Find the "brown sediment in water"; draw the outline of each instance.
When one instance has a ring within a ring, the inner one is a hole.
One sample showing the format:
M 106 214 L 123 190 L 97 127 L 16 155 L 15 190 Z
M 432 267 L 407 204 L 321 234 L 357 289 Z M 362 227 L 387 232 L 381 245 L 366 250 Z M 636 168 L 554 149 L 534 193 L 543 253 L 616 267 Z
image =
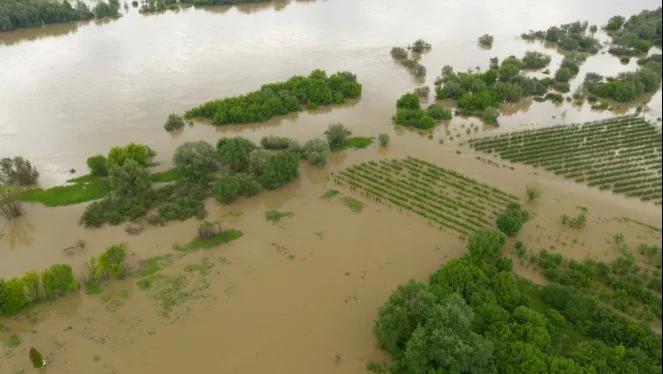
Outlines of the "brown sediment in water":
M 84 274 L 84 263 L 114 243 L 127 242 L 132 266 L 150 257 L 172 254 L 175 261 L 163 272 L 187 277 L 191 286 L 208 285 L 178 305 L 170 318 L 162 317 L 151 292 L 137 288 L 135 277 L 107 284 L 102 295 L 73 294 L 51 304 L 41 304 L 15 318 L 0 318 L 1 322 L 19 335 L 23 344 L 11 350 L 1 346 L 0 372 L 14 372 L 28 367 L 27 350 L 34 345 L 45 355 L 51 373 L 287 372 L 292 373 L 363 372 L 367 361 L 388 359 L 377 347 L 370 329 L 380 307 L 396 286 L 412 278 L 423 280 L 442 263 L 465 253 L 465 243 L 455 232 L 439 230 L 414 214 L 380 205 L 328 181 L 329 172 L 372 159 L 418 157 L 518 196 L 533 217 L 507 245 L 507 254 L 518 239 L 531 251 L 548 249 L 575 259 L 614 259 L 621 253 L 612 242 L 613 234 L 622 232 L 631 249 L 641 242 L 661 243 L 661 207 L 564 180 L 540 169 L 510 163 L 473 151 L 463 143 L 468 137 L 558 123 L 580 122 L 609 117 L 613 113 L 591 111 L 587 103 L 581 107 L 524 101 L 508 107 L 499 129 L 482 125 L 477 118 L 459 118 L 423 134 L 390 126 L 397 96 L 419 85 L 389 55 L 389 48 L 423 37 L 434 47 L 421 61 L 428 69 L 426 84 L 431 85 L 443 64 L 452 65 L 458 72 L 474 66 L 488 67 L 489 57 L 522 56 L 526 50 L 539 50 L 553 55 L 549 68 L 554 75 L 562 56 L 538 43 L 528 43 L 517 38 L 521 32 L 584 18 L 599 25 L 614 14 L 629 14 L 657 5 L 650 1 L 613 4 L 600 9 L 575 2 L 544 2 L 535 15 L 515 10 L 528 8 L 524 1 L 497 12 L 475 14 L 480 3 L 453 7 L 436 2 L 338 2 L 294 2 L 277 13 L 269 8 L 231 8 L 193 9 L 144 17 L 132 14 L 105 25 L 83 25 L 63 35 L 0 45 L 0 79 L 8 88 L 0 92 L 0 148 L 3 154 L 20 154 L 36 161 L 46 186 L 63 182 L 72 167 L 83 173 L 85 158 L 130 141 L 145 143 L 156 150 L 165 169 L 176 146 L 188 140 L 206 140 L 213 144 L 219 136 L 244 136 L 255 141 L 266 135 L 290 136 L 302 141 L 321 136 L 328 123 L 342 122 L 358 136 L 391 135 L 388 149 L 374 143 L 365 150 L 334 153 L 325 169 L 302 165 L 302 177 L 283 188 L 224 206 L 208 200 L 209 220 L 221 220 L 223 227 L 243 230 L 243 237 L 217 248 L 180 255 L 171 248 L 194 238 L 199 221 L 172 222 L 163 227 L 148 227 L 138 235 L 127 235 L 124 225 L 87 229 L 77 224 L 85 204 L 55 208 L 26 204 L 26 215 L 0 228 L 0 276 L 7 278 L 62 262 L 71 264 L 77 274 Z M 213 127 L 200 121 L 173 136 L 162 129 L 166 116 L 213 98 L 243 93 L 316 67 L 355 72 L 364 88 L 360 101 L 276 118 L 261 124 Z M 634 62 L 624 66 L 612 55 L 589 56 L 571 87 L 580 84 L 586 70 L 608 75 L 635 68 Z M 330 187 L 364 202 L 366 207 L 356 215 L 337 198 L 329 201 L 319 198 Z M 579 205 L 588 208 L 588 225 L 578 231 L 561 225 L 561 214 L 574 215 Z M 491 50 L 475 48 L 477 23 L 495 31 L 496 41 Z M 515 273 L 537 281 L 545 281 L 527 262 L 514 257 Z M 188 272 L 184 268 L 205 258 L 215 264 L 207 275 Z M 264 219 L 266 210 L 292 211 L 294 216 L 274 224 Z M 537 183 L 544 194 L 534 202 L 525 202 L 525 184 Z M 652 117 L 661 116 L 660 89 L 649 102 Z M 622 218 L 626 217 L 657 228 L 653 229 Z M 357 7 L 353 17 L 348 17 L 349 6 Z M 480 128 L 466 133 L 471 122 Z M 472 16 L 476 23 L 460 22 Z

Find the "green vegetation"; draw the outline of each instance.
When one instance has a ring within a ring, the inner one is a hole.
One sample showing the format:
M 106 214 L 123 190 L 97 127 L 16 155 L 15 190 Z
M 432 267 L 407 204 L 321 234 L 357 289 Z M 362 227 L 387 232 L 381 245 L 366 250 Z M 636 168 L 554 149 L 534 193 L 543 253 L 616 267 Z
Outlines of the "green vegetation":
M 329 125 L 327 130 L 324 133 L 326 137 L 328 143 L 331 150 L 336 150 L 343 149 L 345 146 L 348 138 L 351 133 L 343 124 L 339 123 L 335 123 Z
M 558 126 L 516 132 L 497 136 L 474 139 L 469 142 L 472 147 L 479 151 L 494 152 L 502 158 L 512 162 L 528 164 L 548 170 L 569 179 L 595 186 L 602 190 L 610 190 L 639 198 L 646 201 L 653 201 L 657 204 L 661 204 L 661 137 L 655 126 L 637 116 L 624 116 L 589 123 Z
M 184 127 L 184 122 L 183 117 L 177 114 L 170 114 L 167 119 L 166 123 L 164 125 L 164 129 L 169 132 L 180 129 Z
M 526 188 L 526 193 L 528 197 L 528 200 L 531 201 L 538 199 L 542 194 L 542 190 L 538 186 L 534 185 L 528 185 L 524 188 Z
M 661 338 L 645 325 L 634 321 L 604 304 L 594 297 L 574 288 L 554 283 L 544 286 L 538 286 L 515 277 L 511 270 L 511 261 L 503 256 L 504 235 L 493 229 L 482 229 L 470 235 L 467 254 L 459 259 L 450 260 L 432 275 L 427 283 L 412 281 L 398 287 L 381 308 L 373 330 L 380 347 L 392 355 L 392 362 L 381 364 L 373 363 L 368 367 L 376 372 L 389 373 L 477 372 L 484 373 L 585 373 L 660 372 Z
M 417 61 L 421 58 L 421 55 L 431 50 L 431 45 L 423 40 L 419 39 L 407 48 L 395 47 L 391 49 L 391 56 L 402 65 L 414 76 L 418 78 L 423 78 L 426 74 L 426 68 Z
M 302 154 L 303 158 L 307 160 L 310 164 L 318 166 L 323 166 L 327 163 L 329 155 L 330 149 L 329 145 L 327 141 L 322 139 L 312 139 L 305 143 L 302 149 Z
M 568 53 L 563 59 L 561 64 L 559 68 L 555 74 L 555 86 L 558 87 L 560 83 L 568 83 L 570 79 L 577 75 L 579 71 L 579 66 L 584 62 L 585 58 L 584 54 L 576 53 Z
M 346 206 L 354 213 L 356 214 L 361 212 L 362 211 L 364 207 L 364 203 L 358 200 L 348 196 L 345 196 L 341 198 L 341 202 Z
M 119 4 L 118 0 L 110 0 L 106 3 L 102 1 L 91 11 L 85 3 L 77 0 L 74 6 L 69 1 L 55 2 L 44 0 L 3 0 L 0 4 L 0 32 L 30 27 L 40 27 L 46 24 L 51 24 L 85 20 L 91 19 L 95 17 L 99 18 L 106 17 L 115 17 L 119 16 Z
M 0 215 L 6 218 L 7 220 L 15 218 L 23 214 L 20 197 L 20 190 L 17 186 L 11 185 L 6 185 L 0 184 Z
M 438 104 L 432 104 L 426 110 L 422 109 L 418 96 L 413 93 L 406 93 L 399 98 L 396 105 L 397 111 L 392 120 L 395 124 L 410 127 L 421 129 L 429 129 L 435 126 L 441 121 L 446 121 L 452 119 L 452 114 L 450 110 Z
M 110 247 L 97 258 L 93 257 L 87 263 L 88 278 L 84 283 L 89 293 L 96 293 L 100 292 L 101 287 L 104 282 L 111 278 L 120 279 L 126 275 L 127 271 L 125 262 L 126 256 L 126 244 L 118 244 Z
M 586 214 L 588 212 L 584 209 L 579 209 L 582 211 L 574 217 L 570 217 L 565 214 L 562 215 L 561 220 L 562 224 L 567 226 L 571 228 L 579 229 L 584 227 L 586 223 Z
M 284 218 L 289 218 L 295 215 L 291 212 L 282 212 L 275 210 L 270 210 L 265 213 L 265 219 L 270 222 L 274 224 L 275 224 Z
M 285 137 L 267 136 L 261 139 L 260 143 L 263 148 L 269 150 L 287 150 L 294 153 L 300 153 L 300 147 L 297 141 L 293 139 Z
M 523 62 L 514 56 L 510 56 L 499 64 L 496 58 L 492 60 L 490 69 L 485 72 L 464 72 L 454 73 L 452 66 L 445 66 L 442 70 L 442 76 L 436 80 L 436 99 L 448 99 L 455 100 L 460 114 L 484 117 L 488 123 L 496 123 L 497 108 L 504 102 L 517 102 L 523 97 L 544 95 L 552 83 L 552 79 L 548 78 L 540 79 L 526 77 L 523 72 L 525 66 Z
M 387 147 L 388 146 L 390 142 L 390 138 L 388 134 L 384 134 L 384 133 L 378 135 L 378 140 L 380 144 L 380 146 L 385 147 Z
M 661 55 L 659 54 L 637 61 L 640 66 L 636 72 L 629 72 L 621 73 L 615 78 L 611 77 L 607 78 L 595 73 L 588 73 L 585 78 L 583 86 L 589 93 L 602 98 L 609 98 L 621 102 L 631 102 L 635 100 L 643 94 L 652 94 L 659 89 L 661 82 Z
M 223 166 L 237 172 L 245 171 L 248 167 L 249 159 L 249 154 L 257 147 L 254 143 L 247 139 L 240 137 L 227 138 L 226 137 L 218 139 L 217 143 L 217 149 L 219 156 L 219 158 Z
M 19 156 L 12 158 L 7 157 L 0 159 L 0 183 L 7 185 L 29 186 L 35 184 L 37 181 L 39 174 L 35 167 L 27 160 Z
M 35 348 L 31 347 L 29 351 L 29 358 L 34 368 L 41 368 L 45 366 L 46 362 L 43 358 L 42 354 Z
M 526 40 L 540 40 L 555 44 L 564 51 L 579 51 L 594 54 L 598 52 L 600 47 L 600 42 L 587 32 L 588 23 L 577 21 L 572 23 L 564 24 L 558 27 L 556 26 L 549 27 L 546 31 L 533 31 L 531 30 L 527 33 L 523 33 L 521 37 Z
M 150 160 L 155 154 L 149 147 L 141 144 L 130 143 L 128 145 L 120 147 L 114 147 L 109 151 L 107 159 L 107 165 L 109 172 L 113 166 L 122 166 L 130 160 L 131 160 L 144 167 L 149 166 Z
M 526 69 L 535 70 L 541 69 L 545 67 L 550 63 L 551 59 L 550 55 L 544 54 L 540 52 L 534 51 L 527 51 L 525 55 L 521 60 L 524 68 Z
M 287 151 L 283 151 L 269 156 L 266 160 L 259 179 L 264 187 L 271 190 L 279 187 L 291 181 L 299 176 L 298 165 L 298 157 L 292 153 Z
M 587 293 L 595 294 L 600 301 L 635 318 L 645 322 L 650 322 L 661 318 L 661 271 L 649 269 L 636 264 L 633 254 L 626 251 L 618 258 L 610 262 L 602 262 L 591 259 L 586 259 L 579 262 L 545 250 L 542 250 L 530 257 L 530 262 L 536 266 L 548 280 L 567 286 L 570 286 Z
M 40 301 L 54 299 L 76 289 L 77 284 L 70 266 L 65 264 L 54 264 L 39 274 L 33 271 L 29 271 L 23 276 L 5 280 L 0 278 L 0 315 L 14 315 L 33 304 Z
M 373 143 L 373 138 L 371 137 L 350 137 L 352 138 L 348 138 L 345 144 L 345 148 L 348 149 L 364 149 L 366 148 Z
M 519 204 L 511 201 L 507 206 L 505 210 L 496 216 L 496 225 L 498 229 L 508 236 L 513 236 L 520 230 L 524 222 L 526 222 L 528 218 L 528 213 L 522 210 Z
M 328 190 L 320 197 L 325 200 L 330 200 L 335 197 L 339 194 L 339 191 L 338 191 L 334 189 L 329 189 L 331 190 Z
M 652 46 L 656 46 L 661 47 L 661 30 L 662 8 L 660 7 L 651 11 L 645 10 L 638 14 L 631 17 L 626 22 L 624 17 L 616 16 L 611 18 L 605 28 L 607 32 L 612 38 L 613 47 L 609 51 L 613 54 L 621 56 L 631 56 L 648 52 Z
M 485 35 L 480 36 L 478 40 L 479 45 L 483 46 L 484 47 L 492 47 L 494 40 L 493 36 L 492 36 L 488 34 L 483 34 Z
M 371 200 L 411 211 L 425 218 L 438 227 L 451 229 L 467 235 L 479 228 L 492 226 L 496 216 L 511 202 L 515 202 L 515 198 L 494 188 L 428 162 L 409 157 L 402 160 L 388 160 L 370 161 L 353 166 L 331 176 L 335 183 L 360 190 L 364 197 Z
M 106 157 L 102 155 L 97 155 L 89 157 L 86 162 L 92 176 L 99 177 L 103 177 L 108 175 L 108 165 Z
M 108 195 L 111 190 L 111 184 L 108 178 L 98 177 L 91 175 L 88 175 L 69 180 L 68 179 L 67 184 L 50 188 L 45 190 L 38 188 L 25 191 L 20 194 L 20 199 L 24 201 L 37 202 L 50 207 L 76 204 L 102 198 Z
M 225 204 L 228 204 L 236 200 L 238 197 L 243 196 L 248 197 L 256 195 L 260 191 L 261 187 L 260 183 L 256 178 L 251 175 L 243 173 L 239 173 L 232 175 L 225 175 L 220 177 L 215 183 L 213 187 L 214 195 L 217 200 Z
M 196 142 L 187 142 L 177 147 L 174 153 L 173 161 L 180 173 L 188 179 L 194 181 L 201 181 L 207 179 L 207 174 L 217 171 L 221 168 L 221 163 L 219 155 L 216 149 L 209 144 L 203 141 Z
M 160 172 L 156 172 L 149 175 L 150 180 L 155 183 L 160 183 L 171 182 L 176 181 L 184 177 L 182 170 L 178 168 L 173 168 Z
M 262 122 L 274 116 L 300 111 L 303 107 L 314 109 L 319 106 L 343 103 L 346 99 L 359 97 L 361 93 L 361 85 L 357 82 L 354 74 L 347 72 L 341 72 L 328 76 L 323 70 L 315 70 L 308 77 L 296 76 L 292 77 L 288 81 L 264 85 L 258 90 L 245 95 L 215 100 L 189 110 L 185 114 L 185 118 L 208 118 L 216 125 L 235 123 Z
M 191 252 L 196 251 L 202 249 L 209 249 L 214 248 L 231 241 L 237 239 L 243 235 L 242 231 L 229 229 L 231 230 L 220 231 L 213 236 L 209 238 L 205 239 L 200 238 L 196 238 L 192 240 L 188 243 L 184 245 L 175 245 L 174 250 L 181 252 Z

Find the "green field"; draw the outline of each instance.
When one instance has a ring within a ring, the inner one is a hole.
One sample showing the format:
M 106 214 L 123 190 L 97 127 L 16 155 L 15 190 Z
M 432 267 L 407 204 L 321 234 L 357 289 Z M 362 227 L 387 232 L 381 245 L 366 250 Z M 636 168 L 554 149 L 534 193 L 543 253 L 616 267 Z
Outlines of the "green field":
M 355 165 L 331 176 L 337 184 L 347 186 L 352 189 L 359 189 L 367 198 L 393 206 L 403 208 L 424 217 L 437 226 L 454 230 L 466 235 L 480 228 L 494 225 L 496 215 L 500 213 L 509 202 L 516 201 L 516 198 L 492 187 L 478 182 L 453 171 L 439 167 L 431 163 L 414 158 L 410 157 L 400 160 L 389 160 L 371 161 Z
M 490 137 L 469 140 L 470 146 L 479 151 L 496 154 L 503 159 L 516 163 L 521 163 L 543 168 L 565 178 L 604 190 L 608 190 L 661 204 L 661 131 L 640 116 L 623 116 L 589 123 L 557 126 L 516 132 Z

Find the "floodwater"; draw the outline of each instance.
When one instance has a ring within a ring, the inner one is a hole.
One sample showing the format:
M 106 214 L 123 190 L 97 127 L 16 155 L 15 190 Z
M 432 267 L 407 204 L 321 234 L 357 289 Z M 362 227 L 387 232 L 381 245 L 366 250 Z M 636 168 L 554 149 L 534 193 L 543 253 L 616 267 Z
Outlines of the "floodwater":
M 284 188 L 224 206 L 209 200 L 210 219 L 220 219 L 225 227 L 241 229 L 245 236 L 227 245 L 177 258 L 169 270 L 208 286 L 178 307 L 174 316 L 164 318 L 147 292 L 137 289 L 134 278 L 111 284 L 102 296 L 73 295 L 52 304 L 41 305 L 20 317 L 0 320 L 24 341 L 13 351 L 0 344 L 0 372 L 17 372 L 28 367 L 27 350 L 34 345 L 46 354 L 49 373 L 231 373 L 352 373 L 363 372 L 367 361 L 386 359 L 372 337 L 371 328 L 379 307 L 397 285 L 411 278 L 423 280 L 443 262 L 464 253 L 464 242 L 453 232 L 439 231 L 417 216 L 368 202 L 362 213 L 354 214 L 338 200 L 324 201 L 319 196 L 334 185 L 327 180 L 328 173 L 359 162 L 382 157 L 418 156 L 524 198 L 524 184 L 538 183 L 544 192 L 540 200 L 524 205 L 534 216 L 517 238 L 533 249 L 549 248 L 574 258 L 613 258 L 620 253 L 610 241 L 614 233 L 622 232 L 629 244 L 661 242 L 661 207 L 570 182 L 531 167 L 481 159 L 462 143 L 469 124 L 479 120 L 457 118 L 427 134 L 394 128 L 389 124 L 397 97 L 423 84 L 431 85 L 443 65 L 451 65 L 457 70 L 488 66 L 490 57 L 522 56 L 527 50 L 545 51 L 554 57 L 549 69 L 554 73 L 562 57 L 553 49 L 520 40 L 519 33 L 581 19 L 600 25 L 615 14 L 629 15 L 661 5 L 655 1 L 610 1 L 598 6 L 576 1 L 498 1 L 328 1 L 279 1 L 257 5 L 184 10 L 144 16 L 131 9 L 120 20 L 51 26 L 0 34 L 0 156 L 21 155 L 33 161 L 40 170 L 42 185 L 53 185 L 85 172 L 85 158 L 129 142 L 145 143 L 157 151 L 157 159 L 166 169 L 176 145 L 193 140 L 215 141 L 219 136 L 243 136 L 256 140 L 270 133 L 304 140 L 320 136 L 329 123 L 342 122 L 357 135 L 391 134 L 392 143 L 387 150 L 372 144 L 368 149 L 335 153 L 325 169 L 302 166 L 302 177 Z M 123 225 L 90 230 L 77 225 L 85 204 L 58 208 L 30 205 L 21 220 L 0 223 L 0 277 L 10 277 L 59 262 L 70 263 L 80 275 L 85 261 L 116 242 L 128 243 L 132 266 L 149 257 L 173 253 L 172 244 L 188 242 L 196 233 L 196 220 L 147 228 L 139 235 L 127 235 Z M 172 135 L 161 128 L 167 116 L 214 98 L 244 93 L 265 84 L 316 69 L 353 71 L 364 86 L 361 99 L 338 106 L 284 116 L 259 124 L 215 128 L 201 122 Z M 524 101 L 505 109 L 499 129 L 484 127 L 474 135 L 530 126 L 593 120 L 614 115 L 581 106 Z M 392 46 L 406 46 L 419 37 L 432 43 L 432 51 L 421 58 L 429 73 L 424 82 L 416 81 L 388 55 Z M 624 65 L 607 53 L 588 58 L 572 86 L 576 88 L 588 71 L 611 75 L 637 68 L 634 61 Z M 573 215 L 579 205 L 589 209 L 587 226 L 581 231 L 564 228 L 559 221 L 561 214 Z M 215 264 L 209 274 L 196 276 L 184 270 L 206 257 Z M 661 90 L 647 101 L 649 119 L 661 117 Z M 265 210 L 293 211 L 294 215 L 275 224 L 264 221 Z M 492 50 L 477 47 L 476 38 L 488 32 L 496 37 Z M 515 260 L 517 273 L 540 281 L 526 264 Z M 635 111 L 632 106 L 618 109 L 621 114 Z M 653 231 L 635 220 L 659 228 Z

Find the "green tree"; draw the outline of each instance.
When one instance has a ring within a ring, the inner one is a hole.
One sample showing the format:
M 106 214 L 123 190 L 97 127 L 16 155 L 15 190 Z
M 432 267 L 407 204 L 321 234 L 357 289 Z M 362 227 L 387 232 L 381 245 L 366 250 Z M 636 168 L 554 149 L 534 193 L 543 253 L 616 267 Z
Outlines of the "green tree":
M 216 150 L 209 144 L 203 141 L 196 142 L 187 142 L 177 147 L 174 154 L 173 161 L 177 168 L 190 180 L 201 180 L 205 178 L 207 174 L 218 170 L 220 166 L 220 157 Z
M 306 142 L 303 147 L 302 150 L 303 155 L 306 160 L 313 165 L 322 166 L 326 164 L 329 156 L 329 145 L 326 140 L 318 139 L 313 139 Z
M 52 299 L 74 290 L 77 288 L 77 283 L 73 275 L 73 272 L 70 266 L 65 264 L 55 264 L 42 272 L 41 277 L 45 298 Z
M 105 156 L 101 155 L 96 155 L 88 158 L 86 162 L 89 169 L 91 175 L 101 177 L 108 175 L 108 171 L 107 160 Z
M 496 221 L 497 226 L 505 235 L 512 236 L 518 232 L 527 218 L 527 213 L 523 211 L 519 204 L 515 203 L 510 203 L 505 210 L 497 216 Z
M 217 200 L 225 204 L 229 204 L 235 200 L 240 196 L 241 185 L 239 181 L 232 176 L 227 176 L 227 175 L 219 178 L 215 183 L 213 188 L 215 197 Z
M 263 186 L 268 189 L 275 189 L 289 182 L 299 176 L 298 165 L 299 167 L 298 159 L 295 155 L 287 151 L 283 151 L 269 156 L 265 162 L 263 172 L 260 178 Z
M 418 96 L 413 93 L 406 93 L 401 96 L 397 101 L 396 107 L 399 109 L 407 109 L 414 110 L 421 109 L 420 101 Z
M 233 171 L 239 172 L 240 171 L 244 171 L 248 168 L 249 158 L 249 154 L 257 147 L 254 143 L 247 139 L 240 137 L 236 137 L 232 138 L 222 138 L 218 140 L 217 147 L 222 165 Z
M 107 159 L 107 166 L 109 170 L 114 166 L 123 166 L 127 161 L 131 160 L 144 167 L 149 165 L 149 160 L 155 153 L 147 146 L 140 144 L 131 143 L 121 147 L 113 147 L 109 152 Z
M 118 198 L 133 200 L 143 200 L 149 195 L 151 183 L 148 172 L 138 163 L 132 159 L 129 159 L 120 166 L 116 165 L 111 166 L 109 174 L 113 195 Z
M 0 183 L 10 185 L 26 186 L 36 184 L 39 174 L 36 168 L 29 161 L 20 156 L 12 158 L 7 157 L 0 159 Z
M 329 148 L 334 149 L 340 149 L 344 148 L 347 141 L 348 137 L 351 133 L 344 125 L 339 123 L 330 124 L 325 132 L 326 137 Z

